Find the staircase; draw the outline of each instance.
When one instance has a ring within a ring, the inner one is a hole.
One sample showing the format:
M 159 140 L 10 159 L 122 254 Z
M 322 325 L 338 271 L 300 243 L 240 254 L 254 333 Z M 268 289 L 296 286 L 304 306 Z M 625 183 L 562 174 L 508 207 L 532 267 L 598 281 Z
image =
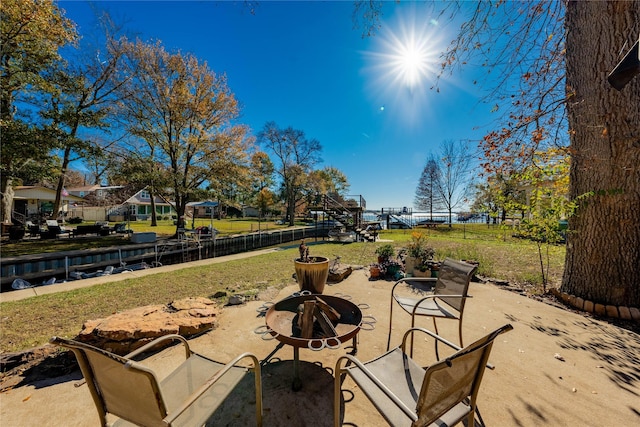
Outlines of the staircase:
M 373 241 L 375 237 L 373 233 L 369 233 L 365 228 L 363 217 L 363 212 L 366 207 L 366 201 L 361 195 L 349 196 L 345 196 L 345 200 L 340 201 L 329 195 L 323 195 L 321 205 L 317 207 L 311 207 L 308 209 L 323 212 L 325 216 L 332 220 L 340 222 L 344 227 L 345 231 L 352 231 L 356 233 L 358 241 L 366 240 L 367 241 Z

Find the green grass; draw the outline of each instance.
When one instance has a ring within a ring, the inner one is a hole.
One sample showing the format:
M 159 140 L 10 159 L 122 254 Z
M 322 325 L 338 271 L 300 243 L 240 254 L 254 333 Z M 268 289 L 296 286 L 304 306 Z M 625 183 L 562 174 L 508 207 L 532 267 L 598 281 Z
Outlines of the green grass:
M 211 298 L 217 291 L 225 291 L 230 295 L 236 293 L 254 294 L 269 287 L 280 288 L 296 283 L 292 277 L 294 270 L 292 261 L 297 255 L 297 243 L 293 242 L 275 253 L 199 267 L 192 267 L 169 273 L 160 273 L 144 277 L 97 285 L 72 291 L 29 298 L 24 300 L 0 304 L 0 352 L 18 351 L 45 344 L 52 335 L 74 336 L 79 333 L 85 321 L 106 317 L 116 312 L 151 304 L 164 304 L 180 298 L 202 296 Z M 506 237 L 499 228 L 467 227 L 466 231 L 458 227 L 425 231 L 429 236 L 429 242 L 436 250 L 436 259 L 447 257 L 480 261 L 479 274 L 522 284 L 536 285 L 535 278 L 540 276 L 536 243 Z M 375 249 L 385 242 L 342 244 L 309 242 L 311 255 L 327 256 L 332 259 L 340 255 L 342 264 L 367 265 L 376 262 Z M 551 283 L 557 285 L 561 278 L 564 259 L 564 247 L 556 246 L 551 249 Z M 392 230 L 381 232 L 380 239 L 391 240 L 396 249 L 400 249 L 411 240 L 411 231 Z

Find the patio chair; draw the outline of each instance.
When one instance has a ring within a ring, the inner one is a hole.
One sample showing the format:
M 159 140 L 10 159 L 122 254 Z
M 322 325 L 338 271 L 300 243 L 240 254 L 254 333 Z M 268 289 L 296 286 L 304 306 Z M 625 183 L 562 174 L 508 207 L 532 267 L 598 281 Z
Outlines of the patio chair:
M 477 266 L 463 262 L 459 262 L 447 257 L 441 265 L 437 278 L 426 278 L 414 277 L 401 279 L 395 283 L 391 291 L 390 316 L 387 351 L 390 347 L 391 333 L 393 321 L 393 309 L 396 302 L 407 313 L 411 316 L 411 327 L 415 326 L 415 316 L 425 316 L 433 318 L 434 332 L 438 334 L 436 319 L 458 320 L 459 345 L 464 347 L 462 335 L 462 322 L 466 298 L 469 298 L 468 293 L 469 284 Z M 413 337 L 412 336 L 409 356 L 413 356 Z M 436 339 L 436 356 L 438 342 Z
M 262 426 L 262 387 L 259 361 L 253 354 L 243 353 L 225 365 L 214 361 L 191 351 L 187 341 L 183 336 L 171 334 L 161 337 L 125 356 L 119 356 L 87 344 L 57 337 L 51 338 L 51 343 L 71 349 L 75 354 L 99 414 L 103 426 L 111 425 L 115 426 L 129 425 L 152 426 L 194 426 L 203 425 L 235 387 L 245 376 L 249 368 L 236 366 L 237 362 L 246 357 L 252 359 L 255 379 L 256 407 L 256 424 Z M 133 358 L 168 340 L 175 340 L 184 345 L 186 360 L 160 382 L 153 370 L 132 359 Z M 108 413 L 120 418 L 114 423 L 110 424 L 106 421 Z
M 352 355 L 344 355 L 338 359 L 335 370 L 334 393 L 334 427 L 341 426 L 341 417 L 342 383 L 349 375 L 390 425 L 395 426 L 428 426 L 441 427 L 452 426 L 466 420 L 466 426 L 473 427 L 475 422 L 476 402 L 481 381 L 494 340 L 499 334 L 511 330 L 513 326 L 506 324 L 463 349 L 431 332 L 422 328 L 412 328 L 405 333 L 401 345 L 364 364 Z M 458 351 L 450 356 L 427 367 L 423 368 L 406 354 L 406 340 L 409 335 L 413 336 L 417 332 L 422 332 Z M 340 366 L 347 360 L 345 367 Z

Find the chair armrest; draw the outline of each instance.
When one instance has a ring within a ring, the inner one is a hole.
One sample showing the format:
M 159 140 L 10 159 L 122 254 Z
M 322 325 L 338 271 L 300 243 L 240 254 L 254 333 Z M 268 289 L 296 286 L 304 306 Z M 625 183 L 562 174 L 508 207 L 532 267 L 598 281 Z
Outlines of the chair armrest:
M 422 328 L 415 327 L 406 331 L 403 337 L 401 349 L 402 348 L 403 353 L 405 351 L 406 345 L 405 343 L 408 336 L 416 331 L 420 331 L 425 333 L 437 340 L 447 345 L 457 351 L 461 350 L 462 348 L 455 344 L 426 329 Z M 495 366 L 491 363 L 487 363 L 486 366 L 487 369 L 494 370 Z M 509 329 L 505 328 L 505 332 L 512 329 L 511 325 L 509 325 Z
M 407 330 L 404 334 L 401 347 L 404 353 L 406 346 L 406 340 L 408 336 L 414 332 L 419 331 L 425 333 L 433 338 L 438 341 L 452 348 L 457 351 L 461 350 L 461 347 L 424 328 L 415 327 Z
M 442 297 L 451 298 L 457 298 L 461 299 L 465 298 L 472 298 L 472 296 L 468 295 L 467 296 L 461 295 L 450 295 L 436 294 L 432 294 L 434 295 L 429 295 L 424 297 L 417 301 L 413 308 L 412 315 L 415 315 L 416 310 L 418 309 L 421 303 L 429 299 L 444 298 Z
M 258 359 L 253 353 L 245 352 L 235 358 L 218 371 L 205 382 L 199 389 L 195 391 L 177 408 L 165 417 L 163 421 L 170 426 L 172 422 L 185 411 L 201 396 L 210 388 L 226 373 L 231 369 L 242 359 L 247 357 L 252 359 L 254 366 L 257 388 L 256 393 L 260 394 L 256 398 L 260 405 L 260 412 L 262 409 L 261 397 L 261 380 L 260 363 Z M 201 355 L 198 356 L 207 358 Z
M 378 379 L 371 371 L 367 369 L 365 365 L 353 356 L 348 354 L 340 357 L 337 361 L 334 373 L 335 375 L 335 381 L 338 381 L 342 371 L 348 373 L 348 371 L 341 368 L 340 367 L 341 362 L 346 359 L 352 363 L 366 375 L 389 399 L 409 417 L 414 421 L 418 420 L 414 409 L 409 408 Z
M 132 359 L 137 356 L 149 350 L 164 341 L 170 340 L 174 340 L 179 341 L 184 345 L 186 354 L 186 358 L 190 357 L 192 353 L 189 347 L 188 341 L 182 336 L 177 334 L 170 334 L 158 338 L 147 344 L 131 352 L 124 356 L 124 357 L 128 359 Z

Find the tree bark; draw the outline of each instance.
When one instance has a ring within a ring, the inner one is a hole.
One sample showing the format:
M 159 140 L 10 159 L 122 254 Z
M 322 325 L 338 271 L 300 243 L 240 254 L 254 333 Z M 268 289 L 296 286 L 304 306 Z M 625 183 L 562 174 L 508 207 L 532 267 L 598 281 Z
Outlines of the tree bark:
M 570 196 L 581 199 L 576 214 L 570 218 L 564 276 L 562 286 L 563 291 L 597 303 L 622 306 L 640 307 L 640 76 L 636 76 L 619 92 L 607 83 L 607 75 L 638 39 L 637 24 L 640 20 L 640 1 L 576 1 L 567 3 L 566 20 L 566 50 L 568 105 L 568 118 L 572 155 L 570 177 Z

